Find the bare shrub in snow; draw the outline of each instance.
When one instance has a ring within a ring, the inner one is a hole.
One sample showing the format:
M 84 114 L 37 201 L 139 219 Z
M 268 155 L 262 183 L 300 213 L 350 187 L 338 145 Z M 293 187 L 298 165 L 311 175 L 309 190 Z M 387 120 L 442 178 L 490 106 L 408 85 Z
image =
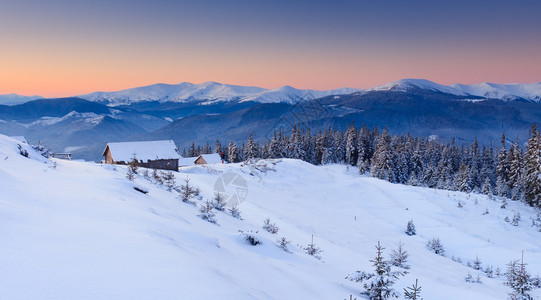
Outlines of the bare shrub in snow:
M 407 251 L 403 248 L 404 244 L 400 241 L 399 240 L 398 247 L 395 251 L 393 248 L 391 255 L 391 264 L 394 266 L 399 267 L 405 269 L 409 269 L 410 267 L 407 263 L 408 255 Z
M 413 222 L 413 220 L 409 220 L 411 221 L 408 221 L 406 230 L 405 231 L 406 234 L 410 236 L 415 235 L 416 235 L 416 230 L 415 226 Z
M 445 256 L 445 252 L 442 244 L 439 239 L 440 238 L 434 238 L 428 242 L 426 246 L 429 250 L 441 256 Z
M 406 272 L 400 271 L 392 271 L 390 262 L 383 259 L 383 251 L 385 248 L 381 246 L 379 242 L 376 247 L 377 253 L 376 257 L 372 260 L 369 261 L 373 263 L 374 273 L 369 273 L 362 271 L 356 271 L 345 278 L 357 282 L 362 282 L 364 290 L 363 294 L 367 295 L 369 299 L 387 299 L 392 297 L 397 298 L 400 294 L 392 288 L 395 282 L 400 276 L 404 276 Z
M 202 219 L 207 221 L 211 223 L 217 224 L 217 222 L 215 218 L 215 214 L 213 210 L 213 207 L 210 201 L 206 201 L 205 203 L 200 206 L 200 212 L 199 217 L 203 218 Z
M 285 237 L 280 238 L 282 239 L 277 240 L 277 244 L 279 248 L 286 252 L 290 252 L 288 248 L 288 246 L 291 242 L 292 241 L 288 241 Z
M 241 230 L 239 230 L 239 232 L 242 238 L 249 244 L 253 246 L 255 246 L 261 244 L 261 242 L 258 236 L 257 237 L 258 232 L 249 231 L 245 232 Z
M 279 228 L 275 223 L 271 223 L 270 219 L 268 218 L 264 220 L 263 230 L 264 229 L 269 232 L 273 234 L 276 234 L 279 230 Z

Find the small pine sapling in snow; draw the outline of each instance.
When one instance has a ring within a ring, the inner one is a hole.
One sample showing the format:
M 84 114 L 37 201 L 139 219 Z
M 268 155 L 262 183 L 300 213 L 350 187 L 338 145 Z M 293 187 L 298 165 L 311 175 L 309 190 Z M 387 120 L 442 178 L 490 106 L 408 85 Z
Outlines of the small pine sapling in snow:
M 200 213 L 199 217 L 203 218 L 202 219 L 207 221 L 211 223 L 217 224 L 217 222 L 215 218 L 215 214 L 213 210 L 213 207 L 210 201 L 206 201 L 205 203 L 200 206 Z
M 475 260 L 474 260 L 472 264 L 472 268 L 476 270 L 481 270 L 482 268 L 482 263 L 481 261 L 477 256 Z
M 144 169 L 142 172 L 143 179 L 144 178 L 148 180 L 150 180 L 150 175 L 148 169 Z
M 416 279 L 416 282 L 410 287 L 404 288 L 404 298 L 410 300 L 423 300 L 420 295 L 421 291 L 421 287 L 422 286 L 418 285 L 418 279 Z
M 163 185 L 164 184 L 162 176 L 159 173 L 157 169 L 154 169 L 152 173 L 152 177 L 155 183 L 155 184 L 159 185 Z
M 218 192 L 214 194 L 214 196 L 212 204 L 215 209 L 219 211 L 224 211 L 225 207 L 227 203 L 225 197 L 219 192 Z
M 507 215 L 504 219 L 504 221 L 509 223 L 510 221 L 510 220 L 508 216 Z
M 242 220 L 240 213 L 240 211 L 236 205 L 232 206 L 232 207 L 228 209 L 230 214 L 231 214 L 232 217 L 237 218 Z
M 171 171 L 167 171 L 169 172 L 164 172 L 162 173 L 162 177 L 164 184 L 166 187 L 168 191 L 171 191 L 175 188 L 176 184 L 175 176 L 173 172 Z
M 434 238 L 428 242 L 426 246 L 427 248 L 436 254 L 441 256 L 445 256 L 445 252 L 443 246 L 440 241 L 439 238 Z
M 184 181 L 186 182 L 181 186 L 180 187 L 180 191 L 179 191 L 181 199 L 183 202 L 188 203 L 195 204 L 192 199 L 199 194 L 199 191 L 197 187 L 193 187 L 190 183 L 190 179 L 187 177 Z
M 488 215 L 489 213 L 489 211 L 487 207 L 484 212 L 483 211 L 482 215 Z
M 280 238 L 282 239 L 277 240 L 277 244 L 279 248 L 286 252 L 290 252 L 288 248 L 288 246 L 291 242 L 292 241 L 288 241 L 285 237 Z
M 485 275 L 489 278 L 494 278 L 494 274 L 493 267 L 491 266 L 487 266 L 484 271 Z
M 322 250 L 314 244 L 313 240 L 313 236 L 312 234 L 312 239 L 310 244 L 306 245 L 308 246 L 302 249 L 308 254 L 318 259 L 321 259 L 320 253 L 324 251 Z
M 457 207 L 459 208 L 463 208 L 465 204 L 463 201 L 459 200 L 457 203 Z
M 374 273 L 369 273 L 362 271 L 357 271 L 347 276 L 346 279 L 357 282 L 362 282 L 364 290 L 363 294 L 368 295 L 368 299 L 387 299 L 391 297 L 397 298 L 399 295 L 397 291 L 392 288 L 395 282 L 400 276 L 404 276 L 406 272 L 400 271 L 392 271 L 390 263 L 383 258 L 383 251 L 385 248 L 380 245 L 379 241 L 376 247 L 377 253 L 375 259 L 369 261 L 373 263 L 374 269 Z
M 279 231 L 279 227 L 274 223 L 269 223 L 271 222 L 269 218 L 268 218 L 264 220 L 263 230 L 264 229 L 269 232 L 273 234 L 275 234 Z
M 407 251 L 403 248 L 404 244 L 400 241 L 399 240 L 398 247 L 395 251 L 393 248 L 391 255 L 391 264 L 394 266 L 399 267 L 405 269 L 409 269 L 410 267 L 407 263 L 408 255 Z
M 515 211 L 513 218 L 511 222 L 511 225 L 516 226 L 518 226 L 521 219 L 520 213 L 517 211 L 516 213 Z
M 507 201 L 506 198 L 503 198 L 501 204 L 500 208 L 503 209 L 505 209 L 507 205 Z
M 138 170 L 138 162 L 136 158 L 135 153 L 132 159 L 128 164 L 127 177 L 130 181 L 132 181 L 134 180 Z
M 473 277 L 471 273 L 467 272 L 469 273 L 465 276 L 465 281 L 469 283 L 480 283 L 478 284 L 482 283 L 479 275 L 478 275 L 475 277 Z
M 410 236 L 416 235 L 416 230 L 415 226 L 413 222 L 413 220 L 409 220 L 411 221 L 408 221 L 406 230 L 405 231 L 406 234 Z

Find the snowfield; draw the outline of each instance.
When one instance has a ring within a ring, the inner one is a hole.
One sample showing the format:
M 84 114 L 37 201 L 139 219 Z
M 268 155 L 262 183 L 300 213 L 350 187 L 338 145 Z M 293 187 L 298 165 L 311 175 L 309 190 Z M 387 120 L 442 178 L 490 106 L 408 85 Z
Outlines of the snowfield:
M 510 288 L 503 285 L 504 275 L 492 279 L 464 265 L 479 256 L 484 268 L 490 265 L 503 271 L 510 259 L 520 259 L 522 249 L 530 272 L 534 276 L 541 272 L 541 233 L 529 225 L 536 212 L 520 203 L 510 201 L 506 209 L 500 209 L 500 201 L 490 200 L 485 196 L 399 185 L 360 175 L 354 170 L 341 165 L 314 166 L 301 161 L 288 159 L 258 162 L 254 164 L 237 164 L 185 167 L 175 174 L 178 185 L 188 176 L 193 184 L 199 187 L 203 200 L 212 198 L 214 183 L 222 173 L 238 173 L 248 182 L 248 195 L 239 207 L 243 220 L 236 219 L 224 212 L 216 212 L 217 226 L 198 217 L 200 200 L 197 207 L 182 202 L 178 195 L 139 176 L 132 182 L 126 179 L 126 167 L 71 161 L 45 159 L 26 145 L 20 146 L 30 154 L 28 158 L 20 155 L 16 140 L 0 135 L 0 299 L 349 299 L 349 295 L 362 299 L 362 285 L 344 278 L 356 270 L 373 271 L 369 260 L 375 257 L 375 246 L 379 240 L 385 248 L 384 255 L 386 259 L 400 240 L 409 254 L 410 273 L 398 280 L 394 287 L 399 291 L 419 280 L 423 299 L 506 299 Z M 439 236 L 446 252 L 446 258 L 426 250 L 426 242 Z M 262 245 L 250 246 L 239 234 L 238 230 L 258 232 Z M 300 249 L 310 243 L 313 234 L 315 244 L 323 250 L 320 261 Z M 274 235 L 261 228 L 267 217 L 281 229 Z M 277 247 L 276 242 L 282 236 L 291 241 L 289 254 Z M 418 235 L 408 236 L 404 232 L 408 220 L 414 220 Z M 516 211 L 523 217 L 516 227 L 503 220 L 506 216 L 512 219 Z M 468 283 L 463 279 L 468 273 L 481 278 L 482 283 Z M 148 194 L 137 192 L 134 187 L 147 190 Z M 537 289 L 532 293 L 538 300 L 541 294 Z M 462 260 L 464 264 L 453 261 L 453 256 Z

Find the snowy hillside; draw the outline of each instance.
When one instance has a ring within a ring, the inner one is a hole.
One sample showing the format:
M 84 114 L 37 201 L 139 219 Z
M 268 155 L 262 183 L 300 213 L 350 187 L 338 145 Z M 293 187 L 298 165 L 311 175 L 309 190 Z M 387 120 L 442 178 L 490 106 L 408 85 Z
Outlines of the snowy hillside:
M 200 84 L 194 84 L 185 82 L 176 85 L 162 84 L 158 84 L 119 91 L 117 92 L 97 92 L 77 97 L 79 97 L 87 100 L 103 102 L 113 106 L 131 104 L 129 103 L 144 101 L 174 102 L 203 101 L 203 104 L 207 104 L 225 101 L 254 101 L 264 103 L 278 103 L 282 102 L 293 103 L 334 94 L 339 94 L 352 93 L 359 90 L 347 88 L 329 91 L 301 90 L 287 86 L 270 90 L 258 87 L 231 85 L 212 82 L 207 82 Z
M 256 164 L 236 164 L 187 167 L 175 174 L 178 185 L 189 175 L 192 184 L 199 187 L 203 201 L 213 196 L 214 183 L 224 172 L 242 175 L 248 185 L 248 194 L 239 207 L 243 220 L 231 217 L 227 212 L 216 212 L 217 226 L 200 218 L 198 207 L 181 201 L 177 194 L 138 175 L 134 182 L 126 180 L 126 167 L 60 160 L 46 160 L 23 143 L 19 148 L 16 140 L 0 135 L 0 237 L 0 298 L 5 299 L 348 299 L 351 293 L 360 300 L 361 285 L 344 278 L 357 270 L 372 271 L 370 260 L 375 256 L 374 245 L 381 241 L 386 259 L 400 240 L 409 254 L 410 273 L 399 279 L 394 287 L 399 291 L 419 280 L 423 299 L 505 299 L 510 289 L 502 284 L 505 277 L 487 278 L 484 273 L 464 265 L 478 257 L 483 266 L 504 269 L 509 260 L 519 258 L 523 249 L 530 272 L 534 275 L 541 273 L 541 233 L 530 226 L 534 211 L 516 202 L 509 203 L 506 209 L 500 209 L 500 203 L 483 196 L 398 185 L 363 176 L 340 165 L 315 166 L 296 160 L 261 161 Z M 426 249 L 427 241 L 439 236 L 447 256 L 439 256 Z M 310 243 L 312 234 L 316 245 L 322 249 L 321 260 L 308 255 L 301 248 Z M 256 232 L 262 244 L 252 247 L 239 234 L 239 230 Z M 274 235 L 260 228 L 267 217 L 280 228 Z M 289 254 L 278 248 L 275 241 L 282 236 L 291 241 Z M 410 237 L 403 232 L 409 220 L 413 220 L 418 234 Z M 516 211 L 523 217 L 516 227 L 504 221 L 505 217 L 512 218 Z M 463 278 L 469 273 L 480 276 L 482 283 L 467 283 Z M 144 195 L 133 187 L 149 192 Z M 28 151 L 28 158 L 19 153 Z M 461 259 L 463 264 L 452 260 Z

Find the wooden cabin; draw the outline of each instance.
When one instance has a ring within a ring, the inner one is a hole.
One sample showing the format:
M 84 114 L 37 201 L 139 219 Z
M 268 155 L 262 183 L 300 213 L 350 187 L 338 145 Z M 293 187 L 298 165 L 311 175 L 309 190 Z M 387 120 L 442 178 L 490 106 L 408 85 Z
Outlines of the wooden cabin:
M 103 151 L 102 156 L 104 156 L 106 164 L 127 164 L 135 158 L 138 162 L 138 166 L 143 167 L 156 169 L 173 170 L 178 171 L 180 155 L 175 144 L 172 140 L 164 140 L 162 141 L 150 141 L 130 142 L 108 143 Z
M 189 166 L 207 164 L 219 164 L 223 163 L 222 159 L 218 153 L 214 153 L 212 154 L 202 154 L 198 156 L 194 157 L 181 158 L 180 161 L 180 166 Z

